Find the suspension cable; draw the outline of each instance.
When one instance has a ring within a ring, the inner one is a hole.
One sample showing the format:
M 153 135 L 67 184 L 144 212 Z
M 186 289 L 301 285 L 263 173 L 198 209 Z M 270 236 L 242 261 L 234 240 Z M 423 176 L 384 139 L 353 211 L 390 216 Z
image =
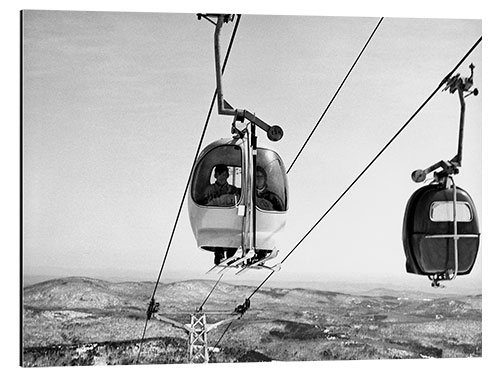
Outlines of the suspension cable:
M 335 99 L 349 76 L 360 58 L 364 52 L 371 40 L 384 18 L 383 16 L 379 21 L 366 42 L 364 46 L 353 63 L 349 70 L 330 101 L 312 130 L 304 143 L 298 153 L 295 157 L 287 171 L 288 174 L 292 168 L 307 144 L 326 114 Z
M 188 178 L 183 194 L 174 224 L 166 250 L 159 273 L 150 301 L 150 308 L 154 303 L 154 299 L 166 261 L 174 235 L 180 216 L 190 182 L 194 169 L 205 135 L 217 96 L 217 88 L 214 92 L 213 96 L 202 132 Z M 241 16 L 242 15 L 237 15 L 237 20 L 234 27 L 223 64 L 222 73 L 224 73 L 232 47 Z M 144 327 L 136 362 L 138 363 L 149 319 L 149 315 L 148 314 Z
M 347 193 L 364 174 L 375 162 L 389 146 L 402 132 L 423 108 L 439 90 L 473 51 L 479 44 L 482 40 L 481 36 L 454 68 L 446 76 L 440 83 L 438 86 L 415 112 L 410 117 L 406 122 L 386 144 L 345 190 L 340 196 L 328 209 L 285 257 L 281 263 L 282 265 L 286 260 L 327 215 Z M 274 269 L 247 299 L 250 299 L 265 283 L 275 273 Z
M 197 311 L 202 311 L 203 307 L 208 300 L 211 295 L 215 289 L 216 287 L 219 283 L 224 275 L 224 273 L 221 274 L 221 275 L 210 291 L 205 299 L 198 309 Z
M 218 340 L 215 345 L 212 346 L 215 348 L 218 346 L 222 339 L 228 331 L 234 321 L 234 320 L 230 322 L 225 329 L 224 332 L 223 332 Z

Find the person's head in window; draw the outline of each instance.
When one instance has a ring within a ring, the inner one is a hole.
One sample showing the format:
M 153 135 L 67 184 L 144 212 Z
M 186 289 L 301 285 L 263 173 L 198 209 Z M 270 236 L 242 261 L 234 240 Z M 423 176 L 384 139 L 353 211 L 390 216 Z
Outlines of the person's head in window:
M 257 197 L 256 203 L 258 207 L 265 210 L 280 211 L 284 211 L 285 207 L 280 197 L 272 191 L 268 190 L 267 181 L 267 173 L 263 167 L 257 166 L 255 175 L 256 199 Z
M 257 190 L 262 190 L 266 188 L 267 186 L 267 174 L 263 168 L 259 166 L 256 169 L 256 186 Z
M 226 183 L 229 176 L 228 168 L 225 164 L 220 164 L 215 167 L 214 171 L 214 175 L 217 184 L 222 186 Z
M 227 182 L 229 175 L 228 167 L 223 164 L 218 164 L 214 169 L 214 174 L 215 182 L 207 187 L 204 193 L 204 198 L 201 204 L 226 207 L 235 205 L 240 196 L 240 190 Z

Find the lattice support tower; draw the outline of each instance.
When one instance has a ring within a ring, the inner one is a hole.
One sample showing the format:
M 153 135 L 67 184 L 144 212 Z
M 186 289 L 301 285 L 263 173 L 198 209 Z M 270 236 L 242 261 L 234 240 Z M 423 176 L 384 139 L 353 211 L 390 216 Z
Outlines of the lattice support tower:
M 208 337 L 208 333 L 212 330 L 220 326 L 241 318 L 242 316 L 250 306 L 250 302 L 248 298 L 243 305 L 239 305 L 233 312 L 209 312 L 210 315 L 229 315 L 229 317 L 215 323 L 207 324 L 206 315 L 207 314 L 200 311 L 189 315 L 191 316 L 190 324 L 184 324 L 172 319 L 166 317 L 155 312 L 152 316 L 158 320 L 184 330 L 188 335 L 188 363 L 209 363 Z
M 206 322 L 206 315 L 197 313 L 191 315 L 191 320 L 188 344 L 188 352 L 189 354 L 188 359 L 189 363 L 209 363 L 208 340 L 208 334 Z

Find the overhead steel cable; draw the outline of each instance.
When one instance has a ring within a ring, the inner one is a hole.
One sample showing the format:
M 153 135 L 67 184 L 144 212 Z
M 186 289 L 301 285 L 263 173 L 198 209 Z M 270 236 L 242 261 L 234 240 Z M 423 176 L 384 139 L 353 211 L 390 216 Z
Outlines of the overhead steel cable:
M 480 37 L 453 69 L 443 79 L 438 86 L 411 116 L 405 123 L 385 145 L 379 152 L 370 162 L 358 175 L 354 180 L 320 218 L 291 250 L 280 263 L 283 264 L 288 258 L 317 226 L 328 214 L 347 193 L 351 189 L 382 154 L 403 131 L 409 124 L 442 87 L 479 44 L 482 40 L 482 37 Z M 274 269 L 252 293 L 248 298 L 249 299 L 266 283 L 274 273 Z
M 224 274 L 223 272 L 219 278 L 212 288 L 210 292 L 208 294 L 205 299 L 202 303 L 198 309 L 198 311 L 202 311 L 203 307 L 208 300 L 211 295 L 219 283 L 222 278 Z
M 144 327 L 136 363 L 138 362 L 142 347 L 142 343 L 144 339 L 149 319 L 149 312 L 154 304 L 154 299 L 165 264 L 180 216 L 190 182 L 199 153 L 200 152 L 209 122 L 217 96 L 217 88 L 214 92 L 213 96 L 202 132 L 188 178 L 183 194 L 177 213 L 173 228 L 170 237 L 158 276 L 151 298 L 148 310 L 148 315 Z M 237 19 L 234 27 L 223 64 L 222 73 L 224 73 L 240 21 L 241 15 L 237 15 Z
M 228 331 L 234 321 L 234 320 L 230 322 L 225 329 L 219 338 L 215 345 L 212 346 L 215 348 L 218 346 L 222 339 Z
M 374 29 L 360 52 L 342 81 L 338 88 L 317 122 L 299 151 L 292 162 L 287 171 L 288 174 L 298 158 L 301 154 L 307 144 L 321 122 L 339 93 L 343 86 L 349 76 L 367 47 L 375 33 L 379 27 L 384 18 L 383 16 L 379 21 Z

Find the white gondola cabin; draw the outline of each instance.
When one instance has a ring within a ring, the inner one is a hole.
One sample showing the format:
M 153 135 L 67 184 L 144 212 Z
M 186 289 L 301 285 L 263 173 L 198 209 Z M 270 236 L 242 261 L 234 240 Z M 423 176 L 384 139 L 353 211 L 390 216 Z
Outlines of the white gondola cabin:
M 255 167 L 257 179 L 265 179 L 265 193 L 259 188 L 262 183 L 253 179 L 252 157 L 247 139 L 235 138 L 215 141 L 206 147 L 198 157 L 194 170 L 189 190 L 188 208 L 191 226 L 199 248 L 208 251 L 214 252 L 216 265 L 223 260 L 225 251 L 230 258 L 238 249 L 242 249 L 244 256 L 251 247 L 263 256 L 276 255 L 279 237 L 285 226 L 288 203 L 288 188 L 286 172 L 283 162 L 277 153 L 269 149 L 257 148 L 256 163 Z M 252 242 L 252 204 L 255 198 L 255 236 Z M 217 179 L 226 167 L 227 175 Z M 252 194 L 251 186 L 255 186 L 255 195 Z M 214 189 L 220 192 L 214 194 Z
M 217 105 L 219 114 L 233 117 L 231 132 L 235 137 L 213 142 L 202 151 L 195 164 L 189 188 L 188 208 L 191 226 L 199 248 L 214 252 L 214 265 L 248 268 L 271 268 L 275 271 L 279 265 L 268 267 L 264 263 L 277 255 L 277 243 L 285 225 L 286 213 L 288 206 L 288 189 L 286 173 L 282 160 L 275 151 L 257 147 L 256 126 L 266 132 L 269 140 L 275 142 L 282 138 L 283 130 L 277 125 L 270 126 L 253 112 L 243 109 L 235 109 L 223 98 L 219 35 L 223 24 L 232 20 L 232 15 L 209 14 L 199 16 L 207 19 L 215 18 L 214 42 L 217 89 Z M 236 126 L 246 120 L 250 122 L 248 128 L 240 129 Z

